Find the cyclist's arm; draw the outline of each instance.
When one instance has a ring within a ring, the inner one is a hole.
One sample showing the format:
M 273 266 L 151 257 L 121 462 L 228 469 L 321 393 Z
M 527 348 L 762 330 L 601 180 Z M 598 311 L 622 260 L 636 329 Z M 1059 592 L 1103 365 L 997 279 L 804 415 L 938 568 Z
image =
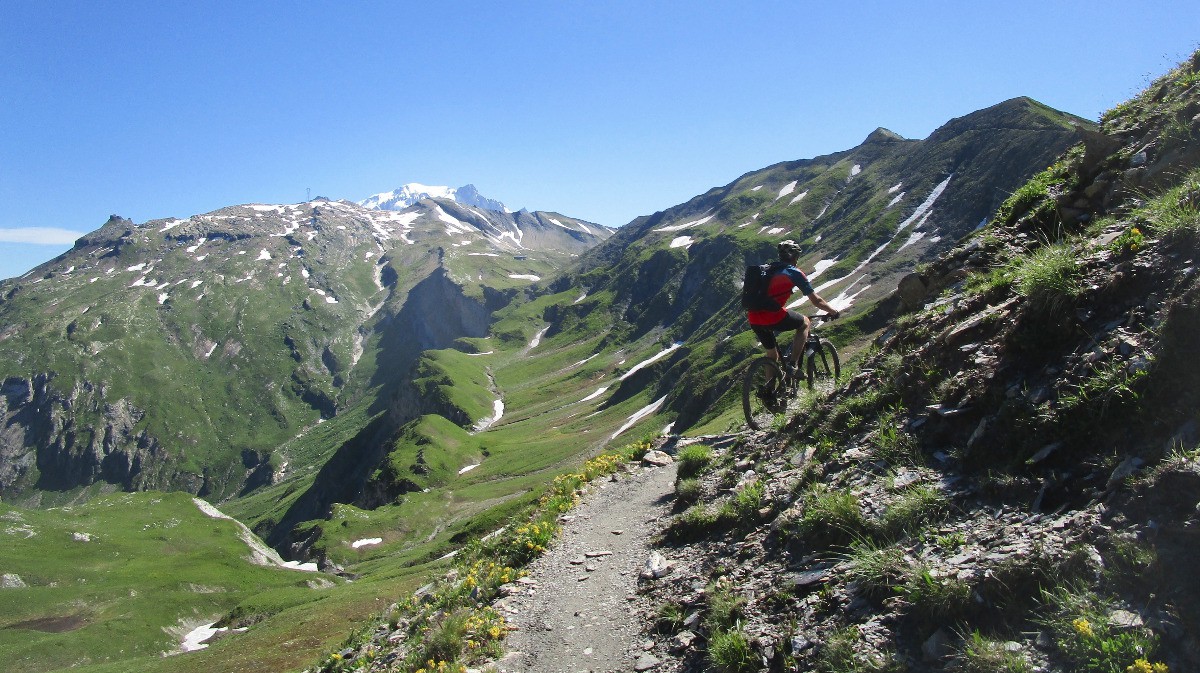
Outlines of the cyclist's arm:
M 828 302 L 814 292 L 811 293 L 807 294 L 808 299 L 813 303 L 813 305 L 825 311 L 834 318 L 840 317 L 840 311 L 831 306 Z
M 835 318 L 840 316 L 840 311 L 832 307 L 828 302 L 818 295 L 805 275 L 800 271 L 794 267 L 789 267 L 784 271 L 801 292 L 818 308 L 822 309 Z

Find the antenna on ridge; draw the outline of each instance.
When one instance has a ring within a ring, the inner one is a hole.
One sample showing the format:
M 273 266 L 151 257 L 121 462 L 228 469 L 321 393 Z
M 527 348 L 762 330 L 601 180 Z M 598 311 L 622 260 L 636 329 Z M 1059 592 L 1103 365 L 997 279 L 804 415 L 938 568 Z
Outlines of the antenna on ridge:
M 311 188 L 309 187 L 310 188 L 306 188 L 306 202 L 311 201 Z

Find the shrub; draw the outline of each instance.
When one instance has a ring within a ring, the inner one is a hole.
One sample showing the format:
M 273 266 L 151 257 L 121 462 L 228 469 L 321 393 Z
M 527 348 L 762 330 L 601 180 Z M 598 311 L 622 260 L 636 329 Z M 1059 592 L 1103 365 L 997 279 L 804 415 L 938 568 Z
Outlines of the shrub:
M 1195 240 L 1200 234 L 1200 169 L 1190 174 L 1175 187 L 1168 190 L 1153 200 L 1136 213 L 1148 219 L 1152 231 L 1166 240 Z
M 803 511 L 799 519 L 794 522 L 794 532 L 802 537 L 831 545 L 848 544 L 854 540 L 863 538 L 866 530 L 866 523 L 857 497 L 852 493 L 841 491 L 834 491 L 822 484 L 816 484 L 805 493 Z
M 687 539 L 700 536 L 713 527 L 718 521 L 718 514 L 704 504 L 696 504 L 686 510 L 671 522 L 668 529 L 668 534 L 672 537 L 678 539 Z
M 951 669 L 957 673 L 1028 673 L 1033 668 L 1021 653 L 1007 651 L 1002 642 L 984 637 L 976 630 L 965 639 L 961 651 L 956 657 Z
M 855 626 L 848 626 L 832 634 L 827 640 L 824 647 L 820 652 L 815 662 L 815 672 L 820 673 L 899 673 L 908 669 L 903 662 L 891 657 L 868 651 L 860 651 L 861 636 Z
M 848 576 L 850 580 L 856 582 L 860 591 L 865 595 L 878 599 L 895 594 L 895 589 L 903 585 L 909 573 L 909 563 L 902 550 L 893 546 L 879 546 L 864 540 L 854 544 L 849 555 L 849 567 Z
M 697 476 L 710 466 L 713 458 L 712 448 L 699 444 L 693 444 L 682 449 L 678 454 L 678 474 L 680 478 L 687 478 Z
M 660 633 L 671 634 L 678 632 L 682 627 L 686 617 L 684 608 L 681 604 L 671 601 L 660 605 L 655 612 L 654 626 L 656 631 Z
M 765 494 L 765 485 L 760 481 L 756 481 L 738 490 L 732 498 L 723 505 L 717 517 L 734 525 L 747 525 L 758 519 L 758 511 L 763 507 L 763 498 Z
M 680 505 L 687 506 L 695 504 L 700 500 L 701 494 L 701 485 L 698 479 L 692 478 L 678 480 L 675 486 L 676 503 Z
M 879 524 L 880 532 L 890 539 L 896 539 L 906 534 L 910 535 L 915 534 L 928 523 L 938 520 L 945 514 L 949 506 L 947 498 L 939 490 L 926 486 L 915 486 L 905 490 L 897 500 L 885 512 Z
M 1062 315 L 1075 299 L 1079 291 L 1079 271 L 1075 253 L 1068 244 L 1060 243 L 1043 246 L 1029 255 L 1014 262 L 1014 271 L 1017 292 L 1026 298 L 1032 308 L 1043 312 L 1048 316 Z
M 971 588 L 967 583 L 953 577 L 935 577 L 925 568 L 910 575 L 903 591 L 905 597 L 918 617 L 936 623 L 955 621 L 967 615 L 971 607 Z
M 1137 671 L 1141 669 L 1152 672 L 1157 665 L 1151 663 L 1158 643 L 1153 634 L 1144 628 L 1120 630 L 1110 625 L 1106 617 L 1109 607 L 1101 597 L 1082 587 L 1064 587 L 1059 590 L 1045 595 L 1045 602 L 1052 612 L 1044 623 L 1052 633 L 1056 648 L 1082 673 L 1123 673 L 1128 670 Z M 1157 664 L 1161 671 L 1166 665 Z
M 741 673 L 759 670 L 758 662 L 745 636 L 740 630 L 733 629 L 726 631 L 720 631 L 712 634 L 709 641 L 708 654 L 711 662 L 718 670 L 733 673 Z
M 713 632 L 728 630 L 735 627 L 746 604 L 746 599 L 737 595 L 734 591 L 730 582 L 723 579 L 715 582 L 709 586 L 707 591 L 708 599 L 708 612 L 704 620 L 704 625 L 708 631 Z

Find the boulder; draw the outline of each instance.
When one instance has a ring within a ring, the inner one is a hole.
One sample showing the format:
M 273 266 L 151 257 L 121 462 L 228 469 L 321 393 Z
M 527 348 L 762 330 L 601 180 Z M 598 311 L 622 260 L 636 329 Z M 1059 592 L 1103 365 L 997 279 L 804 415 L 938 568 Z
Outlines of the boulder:
M 660 467 L 672 464 L 674 460 L 671 456 L 662 451 L 655 450 L 647 452 L 642 459 L 643 464 Z

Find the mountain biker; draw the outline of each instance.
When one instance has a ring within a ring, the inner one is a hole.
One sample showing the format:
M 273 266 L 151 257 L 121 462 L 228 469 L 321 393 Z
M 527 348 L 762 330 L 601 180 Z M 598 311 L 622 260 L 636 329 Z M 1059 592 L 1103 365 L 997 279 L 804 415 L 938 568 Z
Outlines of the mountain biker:
M 752 329 L 765 349 L 767 356 L 778 362 L 779 358 L 776 333 L 795 329 L 789 367 L 794 369 L 800 361 L 811 326 L 810 318 L 797 312 L 780 308 L 776 311 L 748 310 L 747 317 Z M 781 242 L 777 246 L 780 262 L 786 265 L 772 276 L 767 287 L 767 294 L 782 307 L 787 305 L 795 289 L 799 289 L 815 306 L 825 311 L 833 318 L 839 317 L 841 313 L 816 293 L 808 279 L 795 265 L 801 251 L 799 244 L 789 239 Z

